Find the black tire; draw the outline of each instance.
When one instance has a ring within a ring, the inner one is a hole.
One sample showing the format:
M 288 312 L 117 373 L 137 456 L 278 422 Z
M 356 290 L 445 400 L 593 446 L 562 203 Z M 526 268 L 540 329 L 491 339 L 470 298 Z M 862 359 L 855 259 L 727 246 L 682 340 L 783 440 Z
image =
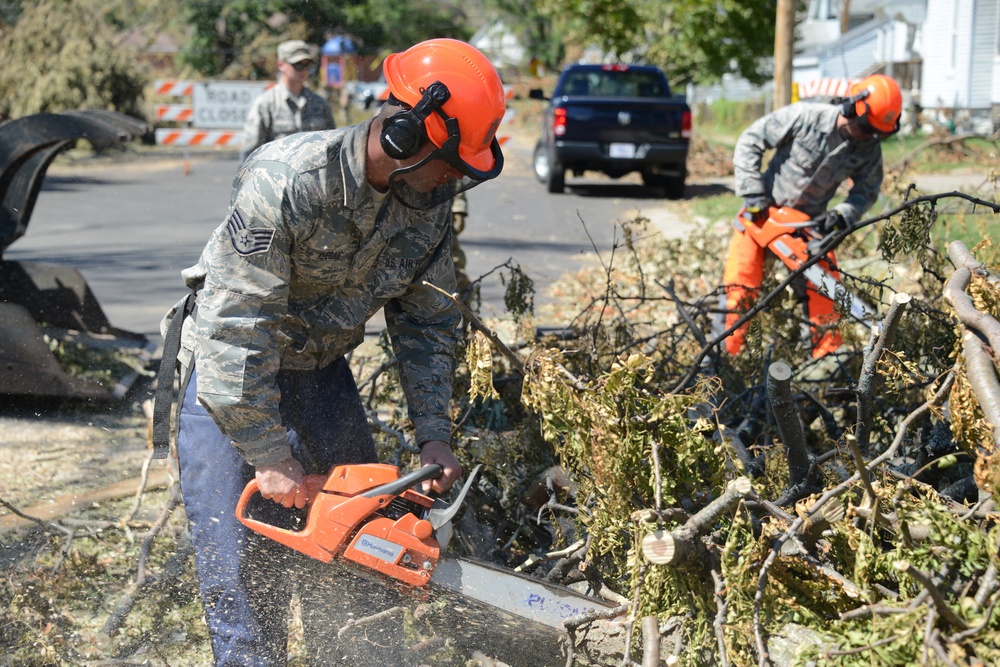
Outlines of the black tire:
M 565 167 L 560 163 L 549 156 L 549 169 L 546 182 L 548 192 L 558 194 L 563 193 L 565 188 Z
M 678 176 L 666 179 L 664 186 L 664 191 L 666 199 L 676 200 L 683 199 L 685 190 L 685 176 Z
M 549 162 L 547 152 L 541 141 L 538 141 L 534 149 L 533 162 L 534 171 L 536 179 L 541 183 L 546 184 L 548 180 L 549 168 Z
M 645 171 L 642 174 L 643 183 L 646 187 L 655 188 L 666 188 L 669 178 L 669 177 Z

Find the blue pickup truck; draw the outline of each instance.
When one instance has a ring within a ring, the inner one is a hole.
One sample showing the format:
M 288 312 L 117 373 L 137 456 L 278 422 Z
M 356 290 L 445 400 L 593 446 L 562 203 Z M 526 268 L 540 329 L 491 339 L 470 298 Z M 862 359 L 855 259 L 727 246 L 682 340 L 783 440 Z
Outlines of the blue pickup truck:
M 684 100 L 672 96 L 666 77 L 658 67 L 644 65 L 570 65 L 561 72 L 551 97 L 546 97 L 541 89 L 532 89 L 529 94 L 531 98 L 549 101 L 544 113 L 541 136 L 534 150 L 534 168 L 536 176 L 553 193 L 564 192 L 567 170 L 578 177 L 588 170 L 602 172 L 615 179 L 638 170 L 645 185 L 662 188 L 666 197 L 674 199 L 682 198 L 687 174 L 686 163 L 692 128 L 691 111 Z

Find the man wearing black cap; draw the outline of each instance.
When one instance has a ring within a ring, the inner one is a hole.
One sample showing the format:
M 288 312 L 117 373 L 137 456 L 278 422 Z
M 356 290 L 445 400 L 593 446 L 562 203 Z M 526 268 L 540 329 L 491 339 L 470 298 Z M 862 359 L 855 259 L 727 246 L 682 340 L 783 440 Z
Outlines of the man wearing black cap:
M 315 66 L 316 60 L 313 48 L 300 39 L 282 42 L 277 49 L 277 66 L 280 77 L 277 83 L 258 97 L 251 108 L 244 129 L 244 141 L 241 154 L 241 162 L 258 147 L 275 139 L 302 131 L 334 129 L 335 125 L 330 107 L 326 100 L 306 87 L 306 82 Z

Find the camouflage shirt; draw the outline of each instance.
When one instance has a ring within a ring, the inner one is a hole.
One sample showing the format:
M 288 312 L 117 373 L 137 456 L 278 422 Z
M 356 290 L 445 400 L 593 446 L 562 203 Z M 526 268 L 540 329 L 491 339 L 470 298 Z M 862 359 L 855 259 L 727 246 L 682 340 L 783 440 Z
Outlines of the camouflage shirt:
M 335 129 L 335 125 L 329 104 L 320 96 L 307 88 L 303 89 L 301 95 L 297 97 L 279 82 L 256 98 L 248 114 L 244 129 L 244 139 L 241 151 L 241 159 L 245 160 L 248 155 L 261 145 L 300 131 L 313 131 Z
M 356 347 L 363 339 L 366 322 L 382 308 L 400 367 L 400 377 L 418 442 L 450 439 L 449 405 L 460 314 L 451 301 L 420 283 L 424 280 L 451 293 L 455 291 L 455 271 L 451 255 L 451 219 L 446 205 L 422 212 L 406 208 L 391 196 L 380 196 L 365 180 L 367 135 L 372 120 L 345 129 L 297 134 L 265 145 L 238 173 L 226 220 L 214 231 L 197 265 L 183 272 L 187 285 L 198 292 L 196 312 L 184 325 L 182 358 L 196 360 L 198 398 L 251 465 L 269 465 L 290 456 L 288 433 L 279 416 L 279 392 L 275 379 L 278 370 L 322 368 Z
M 855 222 L 877 200 L 883 177 L 881 146 L 877 139 L 852 141 L 836 128 L 840 107 L 834 104 L 797 103 L 779 109 L 755 121 L 739 138 L 733 157 L 736 192 L 739 196 L 767 194 L 779 205 L 790 206 L 814 217 L 825 211 L 841 182 L 852 178 L 852 185 L 845 201 L 835 207 L 844 217 L 848 224 Z M 762 175 L 761 168 L 765 151 L 774 148 L 775 152 Z

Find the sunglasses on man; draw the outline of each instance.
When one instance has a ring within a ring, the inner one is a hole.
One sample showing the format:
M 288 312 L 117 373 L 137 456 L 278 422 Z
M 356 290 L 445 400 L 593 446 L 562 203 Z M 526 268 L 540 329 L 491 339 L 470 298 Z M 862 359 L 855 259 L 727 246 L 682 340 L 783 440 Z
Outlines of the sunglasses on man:
M 304 71 L 312 68 L 315 64 L 310 60 L 303 60 L 291 65 L 297 71 Z

